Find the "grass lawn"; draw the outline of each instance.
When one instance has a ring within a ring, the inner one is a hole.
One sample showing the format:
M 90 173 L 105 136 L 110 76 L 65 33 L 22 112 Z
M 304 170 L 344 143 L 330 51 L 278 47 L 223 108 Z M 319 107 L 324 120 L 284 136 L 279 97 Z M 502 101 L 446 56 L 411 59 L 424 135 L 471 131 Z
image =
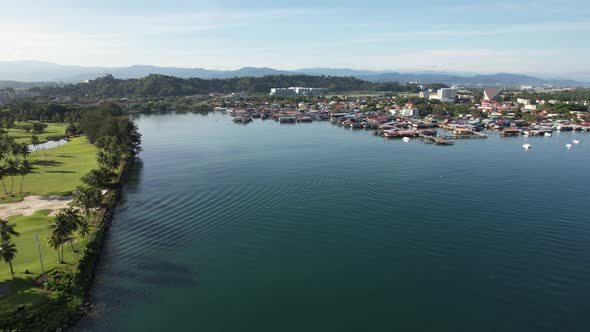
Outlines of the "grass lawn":
M 20 236 L 12 238 L 18 251 L 13 264 L 15 275 L 15 281 L 12 280 L 8 264 L 0 263 L 0 312 L 23 305 L 34 305 L 46 300 L 46 293 L 41 289 L 35 286 L 35 280 L 42 274 L 39 256 L 34 237 L 36 234 L 39 238 L 45 271 L 47 272 L 57 267 L 75 263 L 79 259 L 79 254 L 72 251 L 70 244 L 66 244 L 64 248 L 65 261 L 64 265 L 59 263 L 56 250 L 50 248 L 48 244 L 49 230 L 48 226 L 52 220 L 52 216 L 47 216 L 49 210 L 41 210 L 30 216 L 10 216 L 9 221 L 15 224 Z M 76 234 L 74 244 L 74 248 L 83 248 L 86 244 L 86 240 L 79 239 Z M 24 274 L 27 269 L 30 274 Z
M 31 132 L 27 132 L 22 129 L 22 126 L 26 124 L 30 124 L 33 122 L 16 122 L 15 127 L 7 130 L 8 135 L 15 138 L 16 142 L 21 143 L 26 143 L 30 144 L 31 140 L 31 136 L 35 135 L 38 136 L 41 141 L 45 141 L 47 137 L 56 136 L 65 136 L 66 123 L 45 123 L 49 126 L 40 134 L 35 134 Z
M 32 173 L 28 175 L 24 178 L 23 189 L 23 194 L 12 197 L 6 197 L 3 192 L 0 195 L 0 203 L 12 202 L 21 200 L 24 195 L 68 195 L 75 187 L 81 183 L 80 179 L 91 170 L 97 168 L 96 157 L 96 150 L 95 146 L 88 143 L 85 137 L 77 137 L 72 139 L 67 143 L 59 147 L 38 151 L 31 153 L 29 160 L 32 166 Z M 18 193 L 20 188 L 20 178 L 15 178 L 14 188 L 13 193 Z M 8 177 L 5 181 L 8 187 L 11 185 L 11 181 Z
M 40 210 L 29 216 L 13 216 L 8 220 L 16 225 L 16 230 L 21 234 L 17 237 L 12 237 L 18 251 L 13 266 L 16 278 L 36 277 L 41 275 L 41 267 L 37 248 L 34 236 L 36 235 L 39 237 L 45 270 L 47 271 L 59 265 L 58 257 L 56 250 L 50 248 L 48 244 L 49 230 L 48 226 L 52 220 L 52 216 L 48 216 L 48 210 Z M 68 244 L 64 247 L 65 263 L 73 263 L 77 261 L 79 254 L 72 252 L 71 246 Z M 11 279 L 9 265 L 2 262 L 0 265 L 0 283 Z M 80 248 L 86 243 L 82 239 L 79 243 L 77 238 L 74 244 L 74 248 Z M 27 268 L 32 275 L 24 274 Z

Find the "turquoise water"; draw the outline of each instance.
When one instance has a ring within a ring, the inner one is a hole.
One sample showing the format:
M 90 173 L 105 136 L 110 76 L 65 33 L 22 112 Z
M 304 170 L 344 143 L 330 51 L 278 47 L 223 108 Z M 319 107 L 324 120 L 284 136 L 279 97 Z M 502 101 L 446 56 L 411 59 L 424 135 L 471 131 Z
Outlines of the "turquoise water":
M 244 125 L 233 124 L 227 115 L 142 115 L 136 119 L 143 135 L 142 162 L 132 170 L 106 246 L 91 294 L 96 309 L 76 329 L 84 331 L 456 331 L 584 331 L 590 330 L 590 171 L 590 135 L 577 133 L 557 133 L 552 137 L 499 137 L 492 133 L 489 139 L 456 141 L 455 146 L 434 146 L 417 141 L 385 140 L 366 131 L 341 129 L 326 122 L 281 125 L 270 120 Z M 564 146 L 575 137 L 583 141 L 568 151 Z M 534 147 L 526 152 L 521 146 L 526 142 Z

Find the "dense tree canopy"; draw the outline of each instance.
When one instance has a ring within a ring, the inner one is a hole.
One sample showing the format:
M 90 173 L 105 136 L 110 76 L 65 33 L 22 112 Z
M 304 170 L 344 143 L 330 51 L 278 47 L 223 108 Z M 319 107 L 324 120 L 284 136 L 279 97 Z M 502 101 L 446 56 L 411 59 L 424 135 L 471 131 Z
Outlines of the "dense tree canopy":
M 184 79 L 175 77 L 159 75 L 150 75 L 144 78 L 123 80 L 108 75 L 86 83 L 72 84 L 61 87 L 51 87 L 36 89 L 46 95 L 60 95 L 98 97 L 153 97 L 184 96 L 200 94 L 241 92 L 254 93 L 269 93 L 270 88 L 298 86 L 326 88 L 333 92 L 367 91 L 416 92 L 420 91 L 419 85 L 412 83 L 384 82 L 376 83 L 350 77 L 311 76 L 303 75 L 281 75 L 258 77 L 241 77 L 225 79 L 216 79 L 208 80 L 196 78 Z

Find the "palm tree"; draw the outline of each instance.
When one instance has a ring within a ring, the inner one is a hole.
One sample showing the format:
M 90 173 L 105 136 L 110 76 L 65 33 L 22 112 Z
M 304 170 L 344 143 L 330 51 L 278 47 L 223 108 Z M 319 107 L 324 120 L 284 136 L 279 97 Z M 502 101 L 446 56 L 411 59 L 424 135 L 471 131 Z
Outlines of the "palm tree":
M 13 279 L 14 281 L 14 272 L 12 262 L 15 259 L 17 251 L 16 246 L 11 241 L 7 240 L 3 240 L 0 244 L 0 257 L 4 262 L 9 264 L 10 268 L 10 271 Z
M 7 219 L 0 219 L 0 240 L 4 241 L 8 241 L 10 240 L 12 236 L 19 236 L 20 234 L 15 229 L 15 225 L 10 223 Z
M 12 159 L 8 159 L 6 163 L 6 173 L 11 176 L 11 184 L 10 191 L 7 193 L 12 194 L 14 186 L 14 177 L 17 173 L 18 163 L 16 160 Z
M 73 252 L 77 252 L 76 251 L 73 245 L 73 238 L 71 235 L 75 233 L 79 228 L 83 221 L 79 214 L 78 215 L 78 211 L 72 208 L 63 209 L 61 213 L 65 216 L 65 217 L 68 229 L 69 229 L 69 235 L 68 239 L 71 245 L 72 249 Z
M 100 166 L 101 164 L 101 167 L 109 167 L 110 161 L 109 163 L 110 158 L 109 157 L 109 153 L 108 153 L 103 150 L 99 150 L 97 153 L 97 161 Z
M 83 177 L 82 178 L 82 182 L 91 187 L 99 188 L 103 189 L 108 187 L 109 184 L 112 180 L 115 174 L 109 170 L 105 168 L 101 168 L 97 170 L 92 170 Z
M 36 151 L 38 149 L 37 147 L 40 143 L 41 145 L 41 141 L 40 141 L 38 136 L 35 135 L 31 136 L 31 143 L 34 147 Z
M 9 195 L 8 194 L 5 182 L 4 183 L 4 178 L 8 175 L 9 171 L 7 166 L 3 164 L 0 164 L 0 182 L 3 188 L 4 194 L 7 195 Z
M 13 141 L 10 145 L 10 152 L 16 160 L 19 160 L 21 155 L 21 145 Z
M 90 233 L 90 222 L 88 221 L 84 221 L 80 224 L 79 231 L 79 236 L 82 238 L 86 238 Z
M 72 233 L 72 227 L 69 215 L 66 213 L 64 213 L 65 210 L 58 213 L 55 217 L 53 221 L 48 227 L 50 228 L 51 234 L 49 239 L 49 243 L 52 248 L 58 249 L 58 257 L 59 255 L 59 248 L 61 247 L 60 263 L 64 263 L 64 244 L 70 237 Z
M 52 233 L 48 239 L 48 243 L 51 248 L 56 250 L 58 254 L 58 260 L 61 264 L 63 262 L 63 258 L 62 260 L 59 249 L 61 245 L 61 240 L 57 233 L 52 232 Z
M 30 154 L 30 150 L 27 144 L 26 143 L 22 143 L 18 152 L 22 158 L 27 159 Z
M 90 221 L 90 213 L 92 209 L 100 205 L 101 201 L 101 194 L 100 190 L 95 188 L 83 186 L 78 186 L 73 190 L 74 202 L 73 200 L 74 205 L 79 207 L 84 210 L 86 221 Z
M 19 164 L 17 169 L 18 173 L 21 177 L 20 187 L 20 191 L 18 192 L 22 193 L 23 191 L 23 187 L 24 177 L 31 172 L 32 169 L 28 161 L 25 159 L 26 160 L 21 160 Z

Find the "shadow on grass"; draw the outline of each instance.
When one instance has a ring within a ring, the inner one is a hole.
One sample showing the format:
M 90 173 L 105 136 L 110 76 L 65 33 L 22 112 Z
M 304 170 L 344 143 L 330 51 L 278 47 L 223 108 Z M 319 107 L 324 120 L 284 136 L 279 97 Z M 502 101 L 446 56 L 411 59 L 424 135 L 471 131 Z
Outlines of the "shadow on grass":
M 53 160 L 37 160 L 31 163 L 33 164 L 31 165 L 38 166 L 36 165 L 41 166 L 47 167 L 54 166 L 59 166 L 64 164 L 65 163 Z
M 16 311 L 19 307 L 37 305 L 48 300 L 47 292 L 37 287 L 33 278 L 34 277 L 20 278 L 17 277 L 13 280 L 0 283 L 0 313 L 3 314 Z
M 50 173 L 65 174 L 78 173 L 78 172 L 62 170 L 60 171 L 45 171 L 45 173 Z

